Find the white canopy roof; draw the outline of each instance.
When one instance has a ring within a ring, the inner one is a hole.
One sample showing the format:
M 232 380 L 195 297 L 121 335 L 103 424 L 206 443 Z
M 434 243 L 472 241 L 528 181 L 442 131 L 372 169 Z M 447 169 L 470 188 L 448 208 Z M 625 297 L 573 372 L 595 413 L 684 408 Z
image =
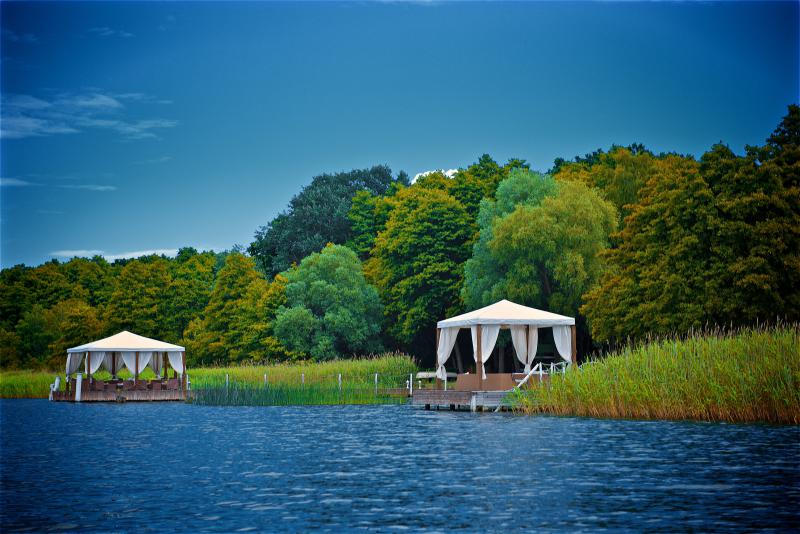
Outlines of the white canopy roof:
M 89 343 L 68 349 L 67 353 L 80 353 L 90 351 L 143 351 L 166 352 L 184 352 L 185 348 L 180 346 L 145 337 L 127 331 L 123 331 L 112 336 Z
M 437 322 L 437 328 L 464 327 L 479 325 L 530 325 L 540 327 L 563 326 L 570 326 L 575 324 L 575 319 L 573 318 L 517 304 L 504 299 L 494 304 L 457 316 Z

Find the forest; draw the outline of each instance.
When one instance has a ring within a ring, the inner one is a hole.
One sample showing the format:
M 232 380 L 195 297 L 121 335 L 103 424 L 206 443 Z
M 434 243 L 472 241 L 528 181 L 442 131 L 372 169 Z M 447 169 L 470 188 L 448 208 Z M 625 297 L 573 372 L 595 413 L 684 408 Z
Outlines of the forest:
M 284 211 L 255 231 L 253 243 L 218 252 L 181 248 L 174 257 L 152 256 L 108 262 L 100 256 L 4 268 L 0 274 L 0 366 L 6 369 L 61 369 L 66 348 L 125 330 L 186 346 L 190 365 L 231 365 L 301 360 L 323 361 L 393 351 L 405 351 L 424 363 L 432 361 L 436 320 L 505 299 L 577 318 L 579 356 L 583 358 L 608 346 L 653 336 L 679 335 L 714 324 L 735 327 L 800 319 L 800 107 L 793 105 L 762 146 L 746 146 L 740 154 L 720 142 L 700 156 L 653 152 L 639 144 L 612 147 L 568 160 L 559 158 L 547 172 L 534 171 L 522 158 L 500 164 L 486 154 L 453 176 L 431 171 L 412 183 L 404 172 L 394 173 L 386 165 L 318 176 L 293 197 Z

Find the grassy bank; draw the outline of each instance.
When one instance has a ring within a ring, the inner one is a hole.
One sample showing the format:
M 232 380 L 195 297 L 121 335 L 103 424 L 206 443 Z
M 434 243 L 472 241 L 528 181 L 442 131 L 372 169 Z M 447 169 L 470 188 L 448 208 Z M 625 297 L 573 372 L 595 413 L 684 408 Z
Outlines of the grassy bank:
M 224 367 L 188 368 L 193 389 L 199 393 L 199 401 L 207 403 L 244 404 L 246 398 L 253 404 L 267 404 L 270 397 L 278 404 L 312 404 L 344 402 L 368 402 L 368 396 L 374 397 L 374 380 L 377 372 L 379 381 L 379 389 L 402 387 L 410 373 L 416 372 L 416 366 L 409 356 L 398 354 L 387 354 L 379 356 L 354 360 L 337 360 L 323 363 L 303 362 L 290 364 L 254 365 Z M 46 398 L 57 371 L 9 371 L 0 373 L 0 398 Z M 237 396 L 224 397 L 226 374 L 229 378 L 228 392 L 241 391 Z M 347 395 L 339 396 L 338 374 L 342 374 L 343 392 L 348 391 Z M 141 378 L 153 378 L 152 371 L 148 368 Z M 100 372 L 95 375 L 100 379 L 108 378 L 108 373 Z M 119 376 L 130 377 L 129 372 L 123 371 Z M 263 386 L 266 373 L 269 389 Z M 201 400 L 203 390 L 210 393 Z M 311 395 L 315 390 L 319 394 Z
M 565 375 L 555 376 L 549 386 L 534 388 L 518 395 L 514 402 L 521 412 L 620 418 L 655 419 L 682 419 L 739 422 L 760 421 L 777 423 L 800 424 L 800 334 L 796 325 L 762 330 L 747 329 L 728 334 L 714 332 L 682 340 L 664 340 L 626 349 L 593 363 L 571 368 Z
M 409 356 L 394 354 L 374 358 L 354 360 L 338 360 L 321 363 L 307 363 L 261 366 L 202 368 L 189 371 L 195 396 L 194 403 L 211 405 L 310 405 L 333 404 L 366 404 L 400 402 L 406 400 L 385 394 L 387 389 L 403 388 L 410 374 L 418 369 Z M 341 388 L 338 382 L 341 374 Z M 226 385 L 226 374 L 229 380 Z

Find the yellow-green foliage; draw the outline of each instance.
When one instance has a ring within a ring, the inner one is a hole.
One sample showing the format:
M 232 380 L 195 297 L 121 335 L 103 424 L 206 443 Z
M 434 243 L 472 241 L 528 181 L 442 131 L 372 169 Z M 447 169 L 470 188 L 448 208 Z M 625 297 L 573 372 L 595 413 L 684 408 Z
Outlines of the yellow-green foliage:
M 545 413 L 599 417 L 654 419 L 684 419 L 738 422 L 757 421 L 793 424 L 800 424 L 800 332 L 797 325 L 767 329 L 746 329 L 730 334 L 712 332 L 682 340 L 663 340 L 624 350 L 592 363 L 572 368 L 564 375 L 552 377 L 552 384 L 533 388 L 519 395 L 515 400 L 518 409 L 527 413 Z
M 409 356 L 397 353 L 356 360 L 335 360 L 323 363 L 301 362 L 297 363 L 254 366 L 199 368 L 189 368 L 188 373 L 194 389 L 224 385 L 227 373 L 231 382 L 238 383 L 263 384 L 263 376 L 267 374 L 270 385 L 300 385 L 302 374 L 305 374 L 305 384 L 338 384 L 338 373 L 342 374 L 344 384 L 373 383 L 375 373 L 379 374 L 380 387 L 394 387 L 403 385 L 409 373 L 414 373 L 417 369 L 416 365 Z M 49 393 L 49 388 L 58 372 L 36 371 L 10 371 L 0 373 L 0 398 L 46 398 Z M 152 378 L 152 372 L 149 368 L 140 376 L 144 379 Z M 100 372 L 95 375 L 98 379 L 108 379 L 108 372 Z M 131 375 L 126 371 L 122 371 L 119 376 L 125 379 Z

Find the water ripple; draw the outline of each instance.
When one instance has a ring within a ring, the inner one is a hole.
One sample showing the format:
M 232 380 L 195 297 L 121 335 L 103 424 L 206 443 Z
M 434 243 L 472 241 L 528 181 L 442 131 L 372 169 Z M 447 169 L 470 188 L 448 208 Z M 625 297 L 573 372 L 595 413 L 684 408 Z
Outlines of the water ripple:
M 519 529 L 546 531 L 638 531 L 791 529 L 800 526 L 800 428 L 790 427 L 663 422 L 644 422 L 418 411 L 404 406 L 365 406 L 240 408 L 202 407 L 176 404 L 77 405 L 26 400 L 0 401 L 0 481 L 0 525 L 3 531 L 258 531 L 357 530 L 442 532 L 452 530 L 491 532 Z

